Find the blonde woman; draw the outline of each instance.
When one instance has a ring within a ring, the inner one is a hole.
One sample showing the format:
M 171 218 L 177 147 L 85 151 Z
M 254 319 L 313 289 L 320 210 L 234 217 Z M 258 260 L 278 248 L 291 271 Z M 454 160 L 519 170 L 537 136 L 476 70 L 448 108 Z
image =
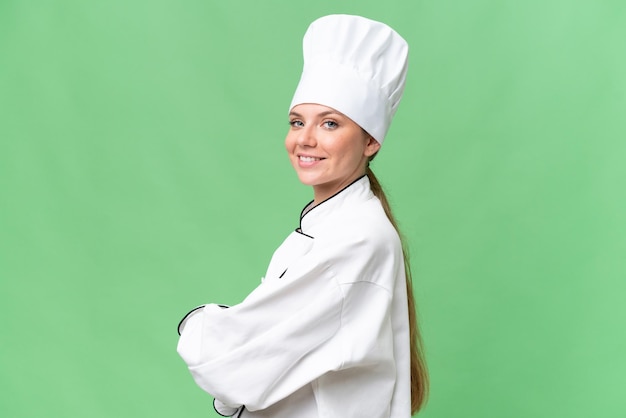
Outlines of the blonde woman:
M 302 184 L 312 187 L 313 199 L 302 211 L 299 225 L 274 253 L 262 283 L 239 304 L 231 307 L 208 303 L 190 312 L 181 322 L 178 350 L 199 386 L 214 397 L 214 406 L 219 415 L 241 417 L 275 417 L 407 418 L 420 409 L 427 395 L 427 377 L 416 320 L 408 262 L 397 227 L 383 192 L 368 164 L 380 149 L 403 92 L 407 66 L 408 47 L 403 38 L 387 25 L 357 16 L 331 15 L 312 22 L 303 39 L 304 69 L 289 110 L 289 129 L 285 142 L 287 154 Z

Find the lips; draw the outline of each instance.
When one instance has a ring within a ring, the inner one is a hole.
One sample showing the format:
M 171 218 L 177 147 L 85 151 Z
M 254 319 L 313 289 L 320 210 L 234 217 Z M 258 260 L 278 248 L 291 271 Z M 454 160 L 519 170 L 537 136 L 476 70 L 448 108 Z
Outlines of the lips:
M 324 159 L 325 158 L 314 157 L 310 156 L 306 156 L 300 155 L 298 157 L 301 162 L 312 163 L 310 162 L 320 161 Z
M 317 166 L 321 161 L 325 160 L 325 158 L 308 155 L 297 155 L 297 164 L 300 168 L 305 169 L 317 167 Z

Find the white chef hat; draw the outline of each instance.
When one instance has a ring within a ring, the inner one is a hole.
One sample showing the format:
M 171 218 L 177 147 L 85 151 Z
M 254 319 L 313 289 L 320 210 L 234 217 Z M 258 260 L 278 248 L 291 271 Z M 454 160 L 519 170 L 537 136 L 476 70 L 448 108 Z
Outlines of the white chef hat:
M 330 107 L 346 115 L 382 144 L 400 101 L 404 88 L 407 68 L 408 44 L 399 34 L 385 24 L 358 16 L 344 15 L 330 15 L 318 19 L 311 24 L 304 36 L 303 43 L 304 66 L 301 78 L 291 103 L 290 110 L 298 104 L 313 103 Z

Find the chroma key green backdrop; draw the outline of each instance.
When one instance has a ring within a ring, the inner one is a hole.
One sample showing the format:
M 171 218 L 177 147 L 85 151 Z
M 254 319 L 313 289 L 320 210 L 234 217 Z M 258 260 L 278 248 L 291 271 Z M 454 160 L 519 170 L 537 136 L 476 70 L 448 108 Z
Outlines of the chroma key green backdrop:
M 621 0 L 510 0 L 242 1 L 182 0 L 44 1 L 2 0 L 0 10 L 0 416 L 10 418 L 215 417 L 209 396 L 196 387 L 176 351 L 178 319 L 192 307 L 206 302 L 237 303 L 260 281 L 273 250 L 297 224 L 300 210 L 312 193 L 295 179 L 283 148 L 288 106 L 301 70 L 301 38 L 309 22 L 330 12 L 359 14 L 391 24 L 411 46 L 410 72 L 404 99 L 374 169 L 385 185 L 411 249 L 415 287 L 432 380 L 432 393 L 423 418 L 617 418 L 626 417 L 626 49 L 626 4 Z

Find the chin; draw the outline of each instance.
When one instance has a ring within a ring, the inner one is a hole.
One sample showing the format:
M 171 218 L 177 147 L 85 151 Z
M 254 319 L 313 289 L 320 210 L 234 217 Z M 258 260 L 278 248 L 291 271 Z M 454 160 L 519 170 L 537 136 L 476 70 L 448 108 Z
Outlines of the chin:
M 298 173 L 298 178 L 300 182 L 304 185 L 310 186 L 314 186 L 319 183 L 319 181 L 316 177 L 316 176 L 307 175 L 307 174 Z
M 317 183 L 314 181 L 305 177 L 300 177 L 299 175 L 299 181 L 304 185 L 309 186 L 313 186 Z

